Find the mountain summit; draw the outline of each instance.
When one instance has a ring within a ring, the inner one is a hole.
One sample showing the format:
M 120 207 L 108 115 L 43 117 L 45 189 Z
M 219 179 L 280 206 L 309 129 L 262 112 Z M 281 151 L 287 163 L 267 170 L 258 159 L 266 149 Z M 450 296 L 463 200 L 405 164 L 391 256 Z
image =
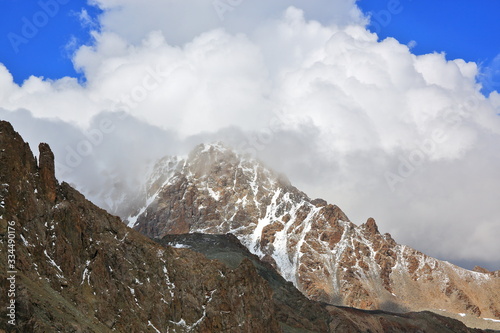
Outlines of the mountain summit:
M 165 157 L 156 164 L 142 193 L 143 205 L 127 219 L 130 226 L 152 238 L 161 238 L 168 234 L 197 233 L 223 234 L 232 233 L 254 254 L 272 265 L 289 281 L 311 299 L 324 302 L 367 309 L 383 309 L 397 311 L 432 309 L 481 317 L 500 319 L 500 273 L 470 271 L 428 256 L 414 249 L 399 244 L 388 234 L 381 234 L 374 219 L 370 219 L 360 226 L 352 223 L 340 208 L 321 199 L 312 199 L 289 183 L 287 179 L 254 160 L 238 154 L 221 144 L 206 145 L 198 145 L 186 158 Z

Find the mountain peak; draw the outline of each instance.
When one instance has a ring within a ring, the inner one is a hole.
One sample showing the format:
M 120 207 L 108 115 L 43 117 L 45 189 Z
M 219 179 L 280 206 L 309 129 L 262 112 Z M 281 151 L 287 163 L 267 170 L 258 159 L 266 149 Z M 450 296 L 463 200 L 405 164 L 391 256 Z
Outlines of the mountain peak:
M 218 153 L 222 153 L 233 152 L 233 150 L 228 146 L 222 142 L 220 141 L 219 141 L 207 144 L 203 143 L 197 146 L 192 150 L 191 154 L 202 154 L 211 153 L 209 154 Z
M 272 179 L 273 182 L 277 182 L 286 187 L 292 187 L 290 180 L 284 174 L 275 172 L 266 166 L 260 161 L 250 156 L 240 153 L 236 150 L 220 141 L 209 144 L 201 144 L 195 147 L 189 154 L 187 160 L 187 164 L 199 171 L 201 169 L 205 171 L 205 173 L 215 172 L 215 176 L 221 171 L 229 169 L 233 171 L 237 169 L 245 171 L 256 170 L 263 173 L 265 177 Z
M 6 131 L 4 132 L 11 133 L 15 133 L 15 131 L 13 127 L 8 121 L 0 120 L 0 133 Z
M 370 218 L 362 225 L 358 226 L 351 222 L 340 208 L 321 199 L 312 199 L 258 161 L 238 154 L 223 144 L 198 145 L 186 159 L 168 157 L 158 164 L 148 185 L 145 205 L 129 222 L 137 230 L 153 238 L 161 238 L 167 235 L 184 233 L 233 234 L 254 254 L 277 269 L 285 279 L 291 282 L 310 298 L 319 301 L 369 309 L 388 308 L 418 310 L 432 308 L 474 315 L 486 314 L 497 318 L 500 302 L 490 301 L 491 294 L 481 292 L 483 282 L 499 290 L 500 281 L 490 274 L 475 273 L 446 264 L 410 248 L 399 244 L 387 233 L 382 235 L 374 219 Z M 444 294 L 457 295 L 458 301 L 449 303 L 446 295 L 441 300 L 427 295 Z M 411 294 L 420 294 L 415 300 Z M 422 295 L 422 289 L 430 291 Z
M 371 234 L 380 234 L 378 227 L 376 223 L 375 219 L 374 219 L 370 217 L 365 224 L 364 224 L 361 226 Z

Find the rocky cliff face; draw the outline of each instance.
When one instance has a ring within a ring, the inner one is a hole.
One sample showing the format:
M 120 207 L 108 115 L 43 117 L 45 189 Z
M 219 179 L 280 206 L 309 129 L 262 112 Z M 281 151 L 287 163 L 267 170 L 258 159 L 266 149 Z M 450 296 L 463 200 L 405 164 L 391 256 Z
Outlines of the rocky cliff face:
M 193 234 L 168 235 L 156 241 L 164 245 L 191 249 L 204 255 L 211 259 L 219 260 L 229 267 L 236 267 L 243 262 L 251 263 L 259 274 L 273 290 L 272 298 L 276 305 L 276 314 L 284 331 L 288 332 L 462 332 L 466 330 L 459 321 L 439 316 L 431 312 L 397 314 L 380 311 L 366 311 L 350 308 L 337 307 L 309 300 L 290 283 L 280 276 L 270 264 L 262 261 L 255 255 L 251 254 L 232 234 L 218 235 L 191 233 Z
M 142 194 L 144 201 L 141 209 L 132 213 L 128 220 L 129 225 L 152 238 L 161 238 L 166 235 L 193 232 L 217 234 L 233 233 L 253 253 L 269 263 L 311 299 L 320 301 L 365 309 L 410 310 L 435 309 L 500 319 L 500 281 L 498 274 L 487 272 L 473 272 L 427 256 L 413 249 L 396 243 L 389 234 L 381 234 L 373 218 L 359 226 L 353 224 L 339 208 L 320 199 L 313 200 L 290 184 L 285 178 L 265 168 L 262 164 L 238 155 L 220 144 L 199 146 L 186 158 L 166 157 L 157 163 Z
M 279 323 L 275 315 L 275 306 L 271 298 L 272 291 L 252 266 L 244 263 L 231 268 L 189 250 L 162 246 L 126 227 L 119 218 L 110 215 L 95 206 L 67 184 L 59 185 L 55 179 L 53 154 L 47 145 L 41 144 L 38 164 L 29 147 L 7 122 L 0 122 L 0 229 L 1 255 L 0 266 L 1 302 L 0 331 L 17 332 L 198 332 L 280 332 Z M 15 301 L 15 327 L 9 323 L 6 310 L 11 298 Z M 15 259 L 9 268 L 6 251 L 10 243 L 14 244 Z M 7 271 L 18 271 L 15 275 L 15 284 L 7 280 Z M 12 285 L 15 295 L 8 296 L 7 291 Z M 11 232 L 15 242 L 9 242 Z

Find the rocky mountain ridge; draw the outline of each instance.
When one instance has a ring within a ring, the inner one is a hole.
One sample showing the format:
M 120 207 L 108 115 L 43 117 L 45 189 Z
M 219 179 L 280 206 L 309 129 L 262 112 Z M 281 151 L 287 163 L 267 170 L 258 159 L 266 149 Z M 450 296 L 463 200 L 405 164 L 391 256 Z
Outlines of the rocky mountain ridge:
M 33 156 L 29 147 L 7 122 L 0 122 L 0 179 L 1 187 L 0 228 L 0 243 L 2 250 L 0 265 L 0 277 L 2 306 L 0 322 L 0 331 L 4 329 L 10 332 L 200 332 L 233 331 L 237 332 L 260 331 L 280 331 L 269 289 L 252 267 L 244 264 L 232 269 L 192 251 L 161 246 L 142 235 L 126 227 L 118 217 L 112 216 L 95 206 L 67 184 L 57 182 L 54 175 L 54 157 L 48 146 L 41 143 L 39 163 Z M 4 250 L 7 245 L 9 226 L 15 226 L 15 270 L 14 297 L 9 299 L 3 291 L 8 289 L 7 270 Z M 15 302 L 14 326 L 7 322 L 6 305 L 12 298 Z M 229 309 L 231 315 L 221 317 L 220 313 Z M 240 297 L 243 292 L 253 297 Z
M 7 122 L 0 121 L 0 249 L 3 258 L 0 262 L 1 309 L 0 314 L 0 332 L 182 332 L 365 332 L 369 329 L 374 332 L 484 332 L 468 328 L 458 321 L 427 312 L 398 315 L 380 312 L 368 312 L 347 308 L 340 308 L 309 300 L 277 274 L 271 266 L 250 255 L 235 239 L 228 236 L 224 242 L 233 244 L 229 256 L 241 256 L 242 260 L 231 265 L 222 260 L 210 260 L 200 249 L 198 253 L 177 244 L 171 246 L 158 244 L 124 225 L 119 218 L 111 215 L 97 207 L 66 183 L 59 184 L 54 175 L 54 157 L 48 145 L 39 145 L 39 162 L 33 155 L 29 147 Z M 4 260 L 12 242 L 15 256 L 12 262 Z M 6 304 L 14 304 L 14 312 L 8 309 Z M 3 292 L 12 290 L 13 294 Z
M 397 244 L 389 234 L 381 234 L 373 218 L 358 226 L 351 222 L 340 208 L 320 199 L 312 200 L 304 193 L 292 186 L 286 178 L 271 171 L 258 162 L 240 155 L 220 144 L 197 146 L 187 158 L 165 157 L 157 163 L 141 195 L 143 199 L 141 208 L 131 213 L 127 220 L 130 226 L 152 238 L 161 238 L 166 235 L 198 232 L 214 234 L 233 233 L 253 253 L 272 265 L 289 281 L 311 299 L 329 303 L 366 309 L 382 309 L 396 311 L 433 309 L 500 320 L 500 272 L 474 272 L 437 260 L 409 247 Z

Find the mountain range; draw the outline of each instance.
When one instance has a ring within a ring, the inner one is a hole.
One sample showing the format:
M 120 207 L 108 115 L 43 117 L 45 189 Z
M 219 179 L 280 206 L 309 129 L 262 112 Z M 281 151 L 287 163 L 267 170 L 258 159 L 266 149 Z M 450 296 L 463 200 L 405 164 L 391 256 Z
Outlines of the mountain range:
M 0 239 L 3 258 L 0 262 L 1 303 L 0 332 L 351 332 L 483 332 L 478 329 L 467 328 L 462 322 L 427 311 L 400 314 L 377 310 L 364 310 L 332 304 L 341 304 L 368 309 L 383 308 L 387 292 L 403 298 L 406 282 L 409 288 L 431 286 L 439 274 L 446 274 L 436 285 L 450 287 L 444 292 L 451 306 L 472 314 L 497 318 L 498 272 L 470 272 L 433 259 L 395 243 L 389 235 L 380 235 L 373 219 L 358 227 L 351 223 L 340 209 L 321 200 L 311 200 L 282 177 L 220 145 L 198 146 L 187 159 L 167 158 L 160 161 L 142 190 L 137 194 L 138 204 L 129 208 L 128 226 L 119 218 L 94 205 L 67 183 L 59 183 L 55 176 L 53 153 L 47 144 L 40 144 L 38 159 L 34 157 L 29 146 L 8 122 L 0 121 Z M 425 274 L 427 263 L 433 264 L 431 273 Z M 393 307 L 412 307 L 393 301 Z M 380 293 L 373 292 L 371 287 L 382 288 Z M 400 274 L 402 286 L 395 282 Z M 419 262 L 411 267 L 412 258 Z

